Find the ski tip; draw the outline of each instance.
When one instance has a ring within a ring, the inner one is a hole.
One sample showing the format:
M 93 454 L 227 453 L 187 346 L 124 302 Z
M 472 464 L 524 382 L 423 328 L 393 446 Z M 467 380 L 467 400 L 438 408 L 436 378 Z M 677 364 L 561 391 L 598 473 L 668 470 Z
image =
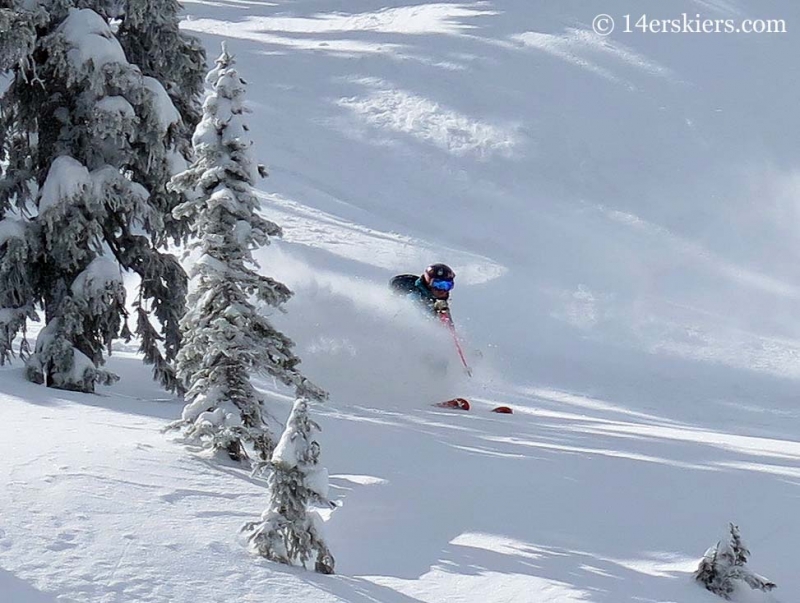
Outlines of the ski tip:
M 490 412 L 505 414 L 513 414 L 513 410 L 510 407 L 506 406 L 499 406 L 495 408 Z
M 471 407 L 469 401 L 463 398 L 455 398 L 453 399 L 433 404 L 434 406 L 444 408 L 449 408 L 463 410 L 468 411 Z

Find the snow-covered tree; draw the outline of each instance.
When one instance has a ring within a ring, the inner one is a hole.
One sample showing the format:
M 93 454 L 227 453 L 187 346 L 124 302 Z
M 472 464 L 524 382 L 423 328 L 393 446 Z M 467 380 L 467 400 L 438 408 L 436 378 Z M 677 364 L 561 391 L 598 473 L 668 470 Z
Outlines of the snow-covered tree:
M 262 515 L 260 521 L 245 524 L 241 530 L 246 533 L 253 552 L 270 560 L 290 565 L 298 564 L 305 567 L 308 561 L 313 558 L 315 571 L 326 574 L 334 573 L 334 559 L 325 542 L 321 531 L 322 519 L 310 505 L 333 506 L 328 499 L 328 480 L 327 471 L 319 465 L 320 447 L 312 433 L 320 427 L 308 417 L 307 401 L 298 399 L 295 403 L 285 429 L 268 465 L 269 505 Z
M 140 160 L 131 167 L 133 178 L 150 192 L 149 203 L 162 217 L 162 226 L 150 234 L 156 248 L 171 240 L 176 243 L 185 242 L 189 224 L 172 216 L 172 209 L 185 200 L 179 192 L 168 189 L 167 184 L 173 175 L 184 170 L 191 155 L 191 135 L 200 118 L 203 81 L 206 70 L 205 52 L 199 39 L 179 30 L 180 4 L 175 0 L 83 0 L 117 24 L 115 33 L 129 61 L 137 65 L 144 75 L 160 82 L 163 87 L 158 99 L 165 113 L 176 109 L 181 119 L 171 122 L 162 138 L 148 140 L 146 145 L 139 145 Z M 141 278 L 140 290 L 136 303 L 136 331 L 146 363 L 153 365 L 155 377 L 170 390 L 182 390 L 181 382 L 175 377 L 172 363 L 180 346 L 180 319 L 185 311 L 186 277 L 180 264 L 169 254 L 149 252 L 143 240 L 130 241 L 124 246 L 132 260 L 136 260 Z M 154 161 L 150 149 L 155 145 L 163 147 L 165 161 Z M 151 314 L 155 315 L 160 328 L 153 324 Z
M 163 193 L 176 155 L 176 132 L 182 120 L 162 85 L 128 61 L 107 20 L 88 8 L 76 9 L 69 0 L 30 2 L 0 0 L 0 22 L 20 24 L 18 33 L 0 43 L 0 68 L 11 71 L 13 80 L 0 101 L 0 159 L 3 163 L 0 191 L 0 361 L 11 357 L 10 344 L 39 306 L 44 309 L 46 324 L 25 367 L 29 379 L 60 388 L 92 391 L 96 382 L 110 382 L 116 377 L 102 369 L 104 351 L 119 334 L 128 334 L 121 271 L 125 268 L 139 273 L 142 283 L 139 305 L 142 313 L 147 299 L 164 330 L 164 356 L 155 344 L 148 355 L 166 386 L 178 384 L 168 364 L 179 346 L 179 317 L 183 313 L 186 276 L 175 257 L 159 252 L 155 246 L 165 238 Z M 143 340 L 155 330 L 147 319 L 143 327 L 141 317 L 136 326 Z
M 179 26 L 181 6 L 177 0 L 97 0 L 117 9 L 120 22 L 116 34 L 130 62 L 137 65 L 145 75 L 155 78 L 162 83 L 172 102 L 182 116 L 181 135 L 177 140 L 180 150 L 189 158 L 191 134 L 201 118 L 201 99 L 203 91 L 203 78 L 206 72 L 206 58 L 205 51 L 199 39 L 180 31 Z
M 326 394 L 307 380 L 298 370 L 299 359 L 293 353 L 291 340 L 273 327 L 268 319 L 259 313 L 255 301 L 280 309 L 292 293 L 280 282 L 256 272 L 251 250 L 269 243 L 269 237 L 280 235 L 280 227 L 258 215 L 259 202 L 252 189 L 260 170 L 251 157 L 251 144 L 244 118 L 246 85 L 234 68 L 234 59 L 224 48 L 207 78 L 211 91 L 204 104 L 203 117 L 194 134 L 193 143 L 196 158 L 190 169 L 172 179 L 172 187 L 187 193 L 189 200 L 175 209 L 175 216 L 189 219 L 194 240 L 191 247 L 198 255 L 191 272 L 197 286 L 189 296 L 189 309 L 182 321 L 183 347 L 178 356 L 179 375 L 188 382 L 187 405 L 175 427 L 184 426 L 189 439 L 199 440 L 212 449 L 225 451 L 234 460 L 244 460 L 254 453 L 261 461 L 269 458 L 274 445 L 266 424 L 262 400 L 249 380 L 252 372 L 264 372 L 295 388 L 298 396 L 322 399 Z
M 184 200 L 179 193 L 169 190 L 166 186 L 173 175 L 186 169 L 191 156 L 191 135 L 200 118 L 204 76 L 207 72 L 205 51 L 199 39 L 179 30 L 179 14 L 181 7 L 177 0 L 81 0 L 81 6 L 92 8 L 115 24 L 115 34 L 129 62 L 138 66 L 144 76 L 160 81 L 166 94 L 160 99 L 170 110 L 177 109 L 181 119 L 171 123 L 164 138 L 147 142 L 164 145 L 169 161 L 152 163 L 146 162 L 134 167 L 134 178 L 150 191 L 150 204 L 163 215 L 163 224 L 155 239 L 157 246 L 171 239 L 176 243 L 184 242 L 189 229 L 185 221 L 177 220 L 171 214 L 172 209 Z M 165 327 L 166 339 L 179 333 L 178 323 L 171 321 Z M 168 340 L 165 345 L 168 353 L 172 351 Z
M 0 5 L 0 31 L 2 35 L 0 39 L 0 73 L 11 69 L 31 51 L 36 38 L 34 12 L 17 10 L 13 3 L 2 1 Z
M 20 351 L 26 359 L 30 352 L 25 335 L 25 328 L 28 319 L 35 319 L 36 315 L 33 301 L 36 297 L 32 275 L 26 268 L 32 262 L 38 251 L 36 238 L 29 236 L 26 223 L 22 220 L 8 217 L 0 219 L 0 366 L 13 356 L 13 342 L 18 332 L 23 334 Z
M 746 565 L 750 552 L 743 543 L 738 526 L 729 523 L 730 535 L 729 542 L 719 542 L 714 546 L 708 549 L 694 574 L 695 579 L 707 589 L 729 601 L 740 583 L 744 582 L 753 589 L 765 591 L 769 591 L 776 587 L 774 583 L 751 571 Z

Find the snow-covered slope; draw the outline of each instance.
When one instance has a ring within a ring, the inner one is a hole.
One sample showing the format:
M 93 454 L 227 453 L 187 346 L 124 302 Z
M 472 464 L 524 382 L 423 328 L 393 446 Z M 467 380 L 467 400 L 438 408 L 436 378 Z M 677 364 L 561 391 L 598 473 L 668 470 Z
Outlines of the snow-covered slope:
M 225 38 L 249 87 L 256 151 L 272 172 L 262 187 L 265 214 L 284 225 L 286 237 L 259 254 L 263 272 L 284 279 L 298 294 L 277 322 L 297 341 L 307 374 L 332 392 L 330 404 L 313 410 L 323 429 L 323 457 L 339 507 L 329 514 L 326 529 L 339 574 L 331 577 L 271 565 L 248 555 L 236 531 L 267 504 L 262 485 L 235 468 L 212 465 L 184 450 L 158 431 L 181 407 L 156 389 L 130 352 L 114 357 L 124 381 L 97 397 L 55 392 L 24 383 L 19 366 L 0 369 L 0 511 L 0 591 L 16 602 L 345 601 L 349 603 L 713 601 L 689 576 L 705 549 L 724 536 L 728 521 L 738 523 L 753 553 L 751 566 L 779 584 L 773 595 L 740 592 L 739 601 L 795 601 L 800 587 L 792 546 L 800 533 L 796 509 L 800 491 L 800 328 L 794 319 L 800 298 L 798 230 L 798 84 L 791 63 L 798 50 L 799 5 L 791 2 L 535 2 L 516 0 L 463 3 L 200 0 L 187 3 L 186 29 L 200 34 L 213 57 Z M 452 308 L 476 375 L 464 377 L 447 334 L 431 330 L 386 292 L 386 281 L 397 272 L 417 272 L 433 261 L 448 261 L 458 273 Z M 624 33 L 624 15 L 671 19 L 686 13 L 712 19 L 786 19 L 787 34 Z M 435 409 L 430 402 L 461 394 L 475 401 L 470 414 Z M 590 32 L 597 13 L 614 16 L 618 29 L 606 38 Z M 275 393 L 272 410 L 282 421 L 289 412 L 288 400 Z M 497 403 L 513 406 L 513 416 L 489 413 Z M 449 362 L 444 380 L 427 367 Z

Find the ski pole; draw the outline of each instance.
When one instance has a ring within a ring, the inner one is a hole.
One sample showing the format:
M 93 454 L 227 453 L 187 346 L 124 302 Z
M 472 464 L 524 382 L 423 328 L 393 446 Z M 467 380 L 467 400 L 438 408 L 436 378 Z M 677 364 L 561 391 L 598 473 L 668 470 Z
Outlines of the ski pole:
M 464 367 L 469 377 L 472 377 L 472 371 L 467 362 L 461 346 L 452 320 L 450 320 L 449 315 L 443 313 L 441 316 L 441 320 L 446 323 L 453 337 L 457 352 Z

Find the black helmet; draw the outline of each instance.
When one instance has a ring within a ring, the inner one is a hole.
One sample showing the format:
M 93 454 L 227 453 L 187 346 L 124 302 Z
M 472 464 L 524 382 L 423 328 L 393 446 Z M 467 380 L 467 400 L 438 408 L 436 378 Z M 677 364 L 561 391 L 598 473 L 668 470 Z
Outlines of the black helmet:
M 423 274 L 422 278 L 426 285 L 430 286 L 433 281 L 453 281 L 455 277 L 455 273 L 450 267 L 442 263 L 439 263 L 428 266 Z

